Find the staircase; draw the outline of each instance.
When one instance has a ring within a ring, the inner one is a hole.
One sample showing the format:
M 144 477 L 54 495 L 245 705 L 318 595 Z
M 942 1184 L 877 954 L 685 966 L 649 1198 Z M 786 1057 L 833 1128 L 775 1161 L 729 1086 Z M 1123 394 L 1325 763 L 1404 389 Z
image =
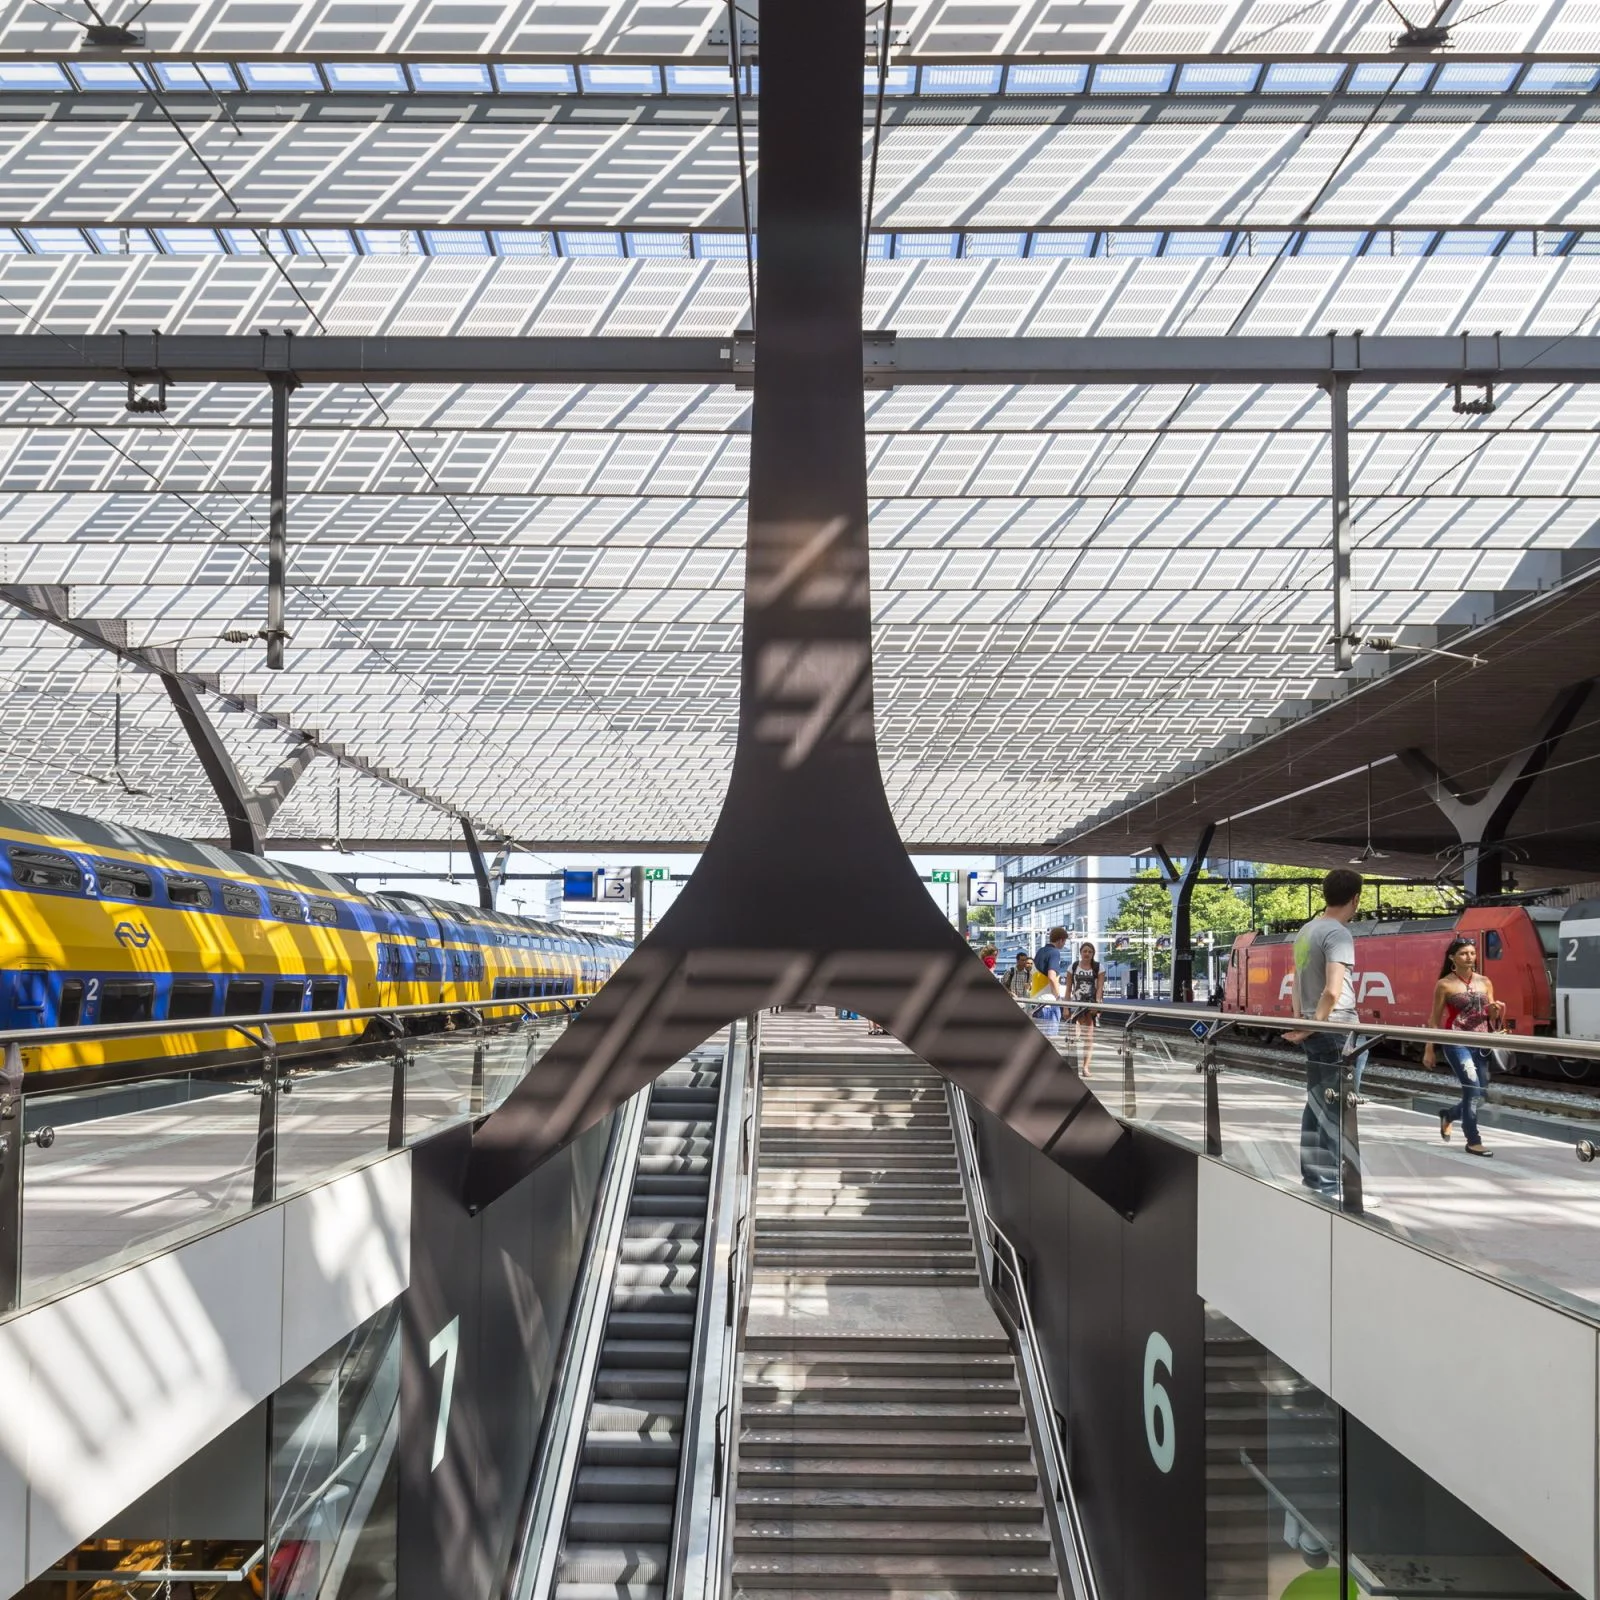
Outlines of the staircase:
M 720 1060 L 696 1057 L 663 1073 L 652 1088 L 581 1458 L 556 1575 L 555 1600 L 662 1600 L 672 1538 L 716 1119 L 722 1072 Z
M 840 1025 L 820 1023 L 810 1030 L 790 1024 L 780 1036 L 833 1048 L 764 1050 L 751 1314 L 744 1346 L 732 1589 L 747 1600 L 794 1600 L 797 1595 L 938 1595 L 940 1600 L 1059 1591 L 1010 1345 L 981 1292 L 942 1079 L 907 1053 L 840 1049 Z

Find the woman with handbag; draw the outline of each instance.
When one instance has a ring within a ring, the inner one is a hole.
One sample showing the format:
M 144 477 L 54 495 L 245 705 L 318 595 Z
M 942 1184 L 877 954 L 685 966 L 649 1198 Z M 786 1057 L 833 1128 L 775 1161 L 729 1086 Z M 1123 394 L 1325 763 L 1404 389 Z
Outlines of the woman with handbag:
M 1428 1027 L 1481 1035 L 1499 1029 L 1505 1007 L 1494 998 L 1492 982 L 1476 972 L 1477 948 L 1473 939 L 1459 936 L 1450 942 L 1434 995 Z M 1462 1122 L 1468 1153 L 1486 1158 L 1494 1153 L 1482 1145 L 1476 1114 L 1478 1101 L 1487 1094 L 1492 1052 L 1485 1046 L 1464 1042 L 1443 1046 L 1449 1064 L 1464 1092 L 1455 1106 L 1440 1114 L 1440 1136 L 1448 1142 L 1455 1121 Z M 1430 1070 L 1435 1067 L 1435 1047 L 1431 1042 L 1424 1048 L 1423 1065 Z

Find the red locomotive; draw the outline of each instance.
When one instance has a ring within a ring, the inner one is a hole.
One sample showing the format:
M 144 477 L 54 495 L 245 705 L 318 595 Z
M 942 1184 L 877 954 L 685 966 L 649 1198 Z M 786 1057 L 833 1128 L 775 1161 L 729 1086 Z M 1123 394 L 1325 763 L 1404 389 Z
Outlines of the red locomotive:
M 1356 953 L 1355 989 L 1359 1016 L 1363 1022 L 1426 1026 L 1447 945 L 1459 933 L 1477 941 L 1480 971 L 1492 981 L 1496 997 L 1504 1003 L 1507 1030 L 1524 1034 L 1564 1034 L 1574 1030 L 1557 1027 L 1556 976 L 1563 911 L 1537 906 L 1487 905 L 1469 907 L 1453 915 L 1352 924 Z M 1225 983 L 1224 1009 L 1260 1016 L 1292 1017 L 1293 933 L 1264 935 L 1251 931 L 1234 940 Z M 1584 1075 L 1576 1062 L 1565 1066 L 1569 1076 Z

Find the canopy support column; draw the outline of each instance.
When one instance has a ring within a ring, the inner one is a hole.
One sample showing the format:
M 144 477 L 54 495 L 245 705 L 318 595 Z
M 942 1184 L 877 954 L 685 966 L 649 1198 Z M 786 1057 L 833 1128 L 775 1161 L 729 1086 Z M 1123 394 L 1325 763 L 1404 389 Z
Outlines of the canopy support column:
M 460 819 L 467 852 L 478 890 L 480 909 L 493 910 L 495 906 L 495 888 L 480 844 L 470 818 L 464 815 Z
M 1462 787 L 1449 777 L 1429 755 L 1416 748 L 1401 751 L 1398 758 L 1418 780 L 1435 805 L 1455 829 L 1462 848 L 1463 885 L 1470 899 L 1486 898 L 1505 892 L 1509 865 L 1506 843 L 1509 826 L 1536 778 L 1543 771 L 1589 695 L 1595 680 L 1587 680 L 1558 692 L 1538 724 L 1530 732 L 1529 740 L 1509 759 L 1479 799 L 1469 802 Z
M 258 813 L 227 750 L 193 688 L 182 676 L 164 671 L 159 675 L 222 809 L 228 828 L 229 848 L 257 855 L 263 854 L 263 839 Z
M 271 396 L 271 437 L 269 481 L 267 621 L 264 632 L 267 668 L 278 671 L 284 668 L 284 647 L 287 639 L 286 620 L 288 426 L 288 399 L 298 380 L 288 370 L 268 373 Z
M 1216 825 L 1213 821 L 1205 826 L 1186 864 L 1181 870 L 1162 844 L 1154 846 L 1161 860 L 1172 907 L 1172 972 L 1171 997 L 1174 1002 L 1193 1000 L 1193 963 L 1191 917 L 1193 892 L 1215 833 Z

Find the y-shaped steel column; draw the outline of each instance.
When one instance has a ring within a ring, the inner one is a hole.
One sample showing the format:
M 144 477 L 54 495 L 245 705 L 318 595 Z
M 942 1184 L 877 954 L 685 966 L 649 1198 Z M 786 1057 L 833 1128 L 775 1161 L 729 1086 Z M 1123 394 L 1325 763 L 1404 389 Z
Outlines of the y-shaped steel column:
M 882 784 L 875 747 L 861 336 L 861 77 L 863 12 L 859 0 L 772 0 L 762 11 L 760 252 L 740 719 L 734 767 L 724 807 L 698 869 L 668 913 L 500 1109 L 476 1130 L 467 1187 L 471 1204 L 486 1204 L 722 1025 L 775 1003 L 808 1002 L 844 1006 L 874 1018 L 1118 1210 L 1131 1215 L 1136 1199 L 1130 1135 L 1093 1097 L 937 910 L 902 846 Z

